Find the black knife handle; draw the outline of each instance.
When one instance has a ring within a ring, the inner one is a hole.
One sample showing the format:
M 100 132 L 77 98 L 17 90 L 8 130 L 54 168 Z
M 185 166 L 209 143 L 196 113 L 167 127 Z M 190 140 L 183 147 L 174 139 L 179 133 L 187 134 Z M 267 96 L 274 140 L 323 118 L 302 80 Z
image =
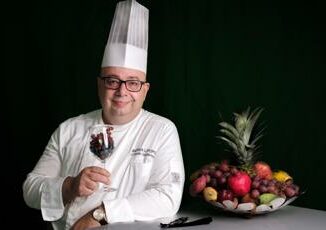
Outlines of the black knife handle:
M 170 228 L 183 227 L 192 226 L 208 224 L 211 222 L 212 222 L 212 217 L 207 217 L 199 219 L 193 221 L 187 222 L 188 218 L 189 217 L 182 217 L 173 221 L 168 224 L 164 224 L 160 223 L 161 228 Z

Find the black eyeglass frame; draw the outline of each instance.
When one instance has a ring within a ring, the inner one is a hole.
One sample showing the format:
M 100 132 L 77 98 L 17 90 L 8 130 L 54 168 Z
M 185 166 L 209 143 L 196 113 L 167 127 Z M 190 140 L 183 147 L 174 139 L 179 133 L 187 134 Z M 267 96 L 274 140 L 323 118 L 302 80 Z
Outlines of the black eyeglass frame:
M 113 76 L 99 76 L 100 79 L 104 81 L 104 84 L 107 89 L 110 89 L 115 90 L 120 88 L 123 83 L 124 83 L 127 90 L 131 92 L 139 92 L 142 88 L 142 86 L 146 83 L 148 82 L 146 81 L 141 81 L 136 79 L 124 80 L 118 79 L 117 77 Z M 141 84 L 139 90 L 131 90 L 129 89 L 127 83 L 130 82 L 139 82 Z M 110 80 L 108 79 L 113 79 L 119 82 L 118 87 L 114 88 L 110 87 L 107 86 L 106 81 L 106 80 Z

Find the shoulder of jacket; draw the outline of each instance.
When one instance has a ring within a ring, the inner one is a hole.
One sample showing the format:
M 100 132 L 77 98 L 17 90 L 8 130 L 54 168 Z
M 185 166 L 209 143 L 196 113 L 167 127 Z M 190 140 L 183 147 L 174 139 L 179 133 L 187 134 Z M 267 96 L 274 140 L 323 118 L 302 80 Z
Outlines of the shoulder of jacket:
M 85 114 L 81 114 L 77 116 L 72 117 L 67 119 L 60 124 L 60 127 L 64 127 L 66 128 L 68 127 L 77 125 L 87 123 L 89 120 L 89 122 L 93 122 L 99 115 L 100 112 L 101 114 L 101 109 L 97 110 L 95 110 L 87 113 Z
M 153 124 L 154 125 L 158 125 L 166 127 L 175 127 L 175 124 L 169 119 L 160 115 L 144 110 L 143 113 L 143 118 L 148 122 Z

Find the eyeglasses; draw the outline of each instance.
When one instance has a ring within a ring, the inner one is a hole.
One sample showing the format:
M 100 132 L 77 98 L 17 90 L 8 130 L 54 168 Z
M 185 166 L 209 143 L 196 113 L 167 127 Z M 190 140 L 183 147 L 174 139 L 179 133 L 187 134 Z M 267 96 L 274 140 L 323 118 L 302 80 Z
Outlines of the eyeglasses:
M 141 90 L 142 86 L 142 85 L 146 83 L 146 81 L 134 80 L 121 80 L 115 77 L 111 76 L 104 76 L 106 77 L 100 76 L 100 79 L 104 81 L 105 86 L 107 89 L 111 89 L 115 90 L 121 87 L 121 84 L 124 83 L 126 87 L 127 90 L 131 92 L 138 92 Z

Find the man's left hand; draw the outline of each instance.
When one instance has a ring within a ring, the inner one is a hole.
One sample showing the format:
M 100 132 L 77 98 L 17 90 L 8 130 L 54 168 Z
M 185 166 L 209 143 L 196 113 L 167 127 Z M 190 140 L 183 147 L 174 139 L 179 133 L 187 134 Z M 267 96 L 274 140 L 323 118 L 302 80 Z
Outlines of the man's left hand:
M 101 226 L 101 224 L 95 220 L 92 216 L 92 211 L 86 214 L 82 217 L 72 226 L 71 230 L 83 230 L 88 228 L 97 227 Z

